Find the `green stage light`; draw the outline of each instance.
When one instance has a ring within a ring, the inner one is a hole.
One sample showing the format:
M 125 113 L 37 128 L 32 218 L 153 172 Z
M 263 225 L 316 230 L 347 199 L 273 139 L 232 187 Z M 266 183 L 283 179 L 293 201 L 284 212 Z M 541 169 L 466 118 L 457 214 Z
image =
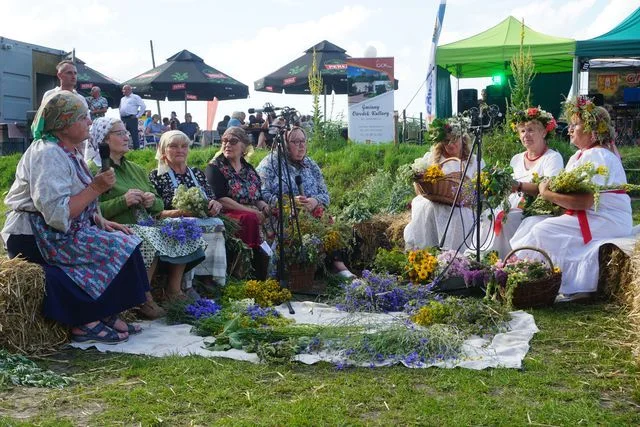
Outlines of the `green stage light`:
M 504 84 L 505 78 L 504 74 L 496 74 L 492 76 L 492 84 L 500 86 Z

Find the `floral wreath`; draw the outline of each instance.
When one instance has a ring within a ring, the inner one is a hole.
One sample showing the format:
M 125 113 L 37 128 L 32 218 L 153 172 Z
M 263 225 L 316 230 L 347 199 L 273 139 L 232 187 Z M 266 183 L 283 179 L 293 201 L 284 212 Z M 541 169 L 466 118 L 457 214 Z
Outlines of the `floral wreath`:
M 564 113 L 567 121 L 570 121 L 573 116 L 576 115 L 580 118 L 583 123 L 583 129 L 587 132 L 595 132 L 597 136 L 595 137 L 601 142 L 605 142 L 611 138 L 611 131 L 610 127 L 599 112 L 592 98 L 586 96 L 580 95 L 571 99 L 567 99 L 564 103 Z
M 443 119 L 437 118 L 430 124 L 428 132 L 428 139 L 433 143 L 444 142 L 449 134 L 458 137 L 467 132 L 471 122 L 469 118 L 458 115 L 447 119 Z
M 532 107 L 522 110 L 515 111 L 511 113 L 510 124 L 511 129 L 515 132 L 517 132 L 517 125 L 534 120 L 539 121 L 545 128 L 546 132 L 551 132 L 557 127 L 557 123 L 552 114 L 542 109 L 539 107 Z

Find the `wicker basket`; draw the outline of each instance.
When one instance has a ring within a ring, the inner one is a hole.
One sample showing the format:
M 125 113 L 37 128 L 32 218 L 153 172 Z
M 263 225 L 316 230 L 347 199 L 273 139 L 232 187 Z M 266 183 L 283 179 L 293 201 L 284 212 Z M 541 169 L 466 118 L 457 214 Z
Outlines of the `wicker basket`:
M 289 290 L 294 293 L 306 293 L 317 294 L 318 290 L 315 286 L 314 277 L 317 266 L 313 264 L 307 265 L 291 264 L 288 269 L 289 274 L 288 283 Z
M 415 181 L 421 195 L 431 201 L 444 204 L 451 206 L 454 201 L 457 188 L 460 184 L 462 177 L 462 162 L 457 158 L 448 158 L 440 163 L 441 166 L 450 161 L 456 161 L 460 162 L 461 171 L 450 173 L 438 179 L 433 183 L 424 182 L 420 177 L 416 177 Z M 460 201 L 455 205 L 459 206 L 461 203 Z
M 514 249 L 503 259 L 507 260 L 518 251 L 525 250 L 530 250 L 538 252 L 543 255 L 550 267 L 551 273 L 549 276 L 540 279 L 522 282 L 514 289 L 512 301 L 512 306 L 519 309 L 530 308 L 545 307 L 553 305 L 561 284 L 562 272 L 553 272 L 554 266 L 552 261 L 547 253 L 539 248 L 526 246 Z M 499 290 L 501 298 L 504 300 L 506 295 L 506 287 L 500 286 Z

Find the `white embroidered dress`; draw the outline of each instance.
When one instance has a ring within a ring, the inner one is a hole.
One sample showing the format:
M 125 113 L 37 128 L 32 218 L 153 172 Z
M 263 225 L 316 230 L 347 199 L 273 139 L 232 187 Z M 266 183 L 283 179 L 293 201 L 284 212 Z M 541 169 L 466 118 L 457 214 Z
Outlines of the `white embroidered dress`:
M 443 235 L 451 208 L 447 205 L 433 202 L 420 195 L 415 197 L 411 203 L 411 220 L 404 230 L 405 249 L 409 250 L 422 249 L 427 247 L 438 246 Z M 456 207 L 443 245 L 443 249 L 457 249 L 463 244 L 464 238 L 468 234 L 467 243 L 472 241 L 473 213 L 469 207 Z M 450 161 L 443 164 L 443 172 L 447 174 L 460 171 L 461 163 L 457 161 Z M 476 173 L 476 157 L 472 156 L 466 176 L 472 179 Z M 433 162 L 431 160 L 431 151 L 424 156 L 430 166 Z M 461 168 L 464 169 L 464 162 Z
M 531 246 L 541 248 L 549 254 L 553 261 L 562 271 L 562 282 L 560 293 L 567 294 L 596 291 L 599 274 L 598 254 L 602 239 L 629 236 L 632 232 L 632 213 L 630 199 L 627 194 L 605 193 L 600 194 L 600 202 L 596 211 L 592 208 L 585 210 L 592 239 L 589 243 L 585 244 L 577 215 L 566 215 L 546 219 L 538 223 L 519 229 L 511 241 L 512 247 Z M 605 166 L 610 170 L 607 185 L 618 185 L 627 183 L 626 176 L 620 160 L 610 151 L 604 148 L 597 147 L 575 153 L 569 160 L 566 169 L 571 170 L 587 162 L 592 162 L 595 167 Z M 593 178 L 594 184 L 605 185 L 605 179 L 598 175 Z M 534 252 L 521 251 L 518 256 L 536 256 Z
M 484 212 L 481 223 L 481 242 L 483 251 L 489 251 L 496 250 L 502 259 L 511 251 L 512 247 L 509 242 L 523 222 L 522 210 L 520 206 L 523 197 L 516 193 L 509 195 L 509 201 L 511 208 L 501 228 L 499 233 L 494 233 L 494 221 L 489 216 L 489 212 Z M 532 181 L 534 173 L 547 177 L 556 176 L 563 168 L 563 158 L 556 150 L 548 149 L 535 163 L 529 170 L 525 165 L 525 152 L 517 154 L 511 159 L 510 165 L 513 170 L 513 178 L 518 181 L 528 183 Z M 524 222 L 533 224 L 543 220 L 548 216 L 525 217 Z M 494 210 L 495 217 L 501 216 L 502 209 Z

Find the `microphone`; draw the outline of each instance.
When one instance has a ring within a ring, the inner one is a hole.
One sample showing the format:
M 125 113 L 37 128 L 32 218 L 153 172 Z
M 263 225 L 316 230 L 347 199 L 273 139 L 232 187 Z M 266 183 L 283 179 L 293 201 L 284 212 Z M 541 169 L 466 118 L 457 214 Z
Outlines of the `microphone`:
M 109 169 L 111 165 L 110 152 L 110 148 L 108 144 L 104 142 L 103 142 L 98 145 L 99 149 L 99 155 L 101 159 L 101 172 L 103 172 Z
M 262 113 L 269 113 L 277 111 L 283 109 L 279 107 L 274 107 L 271 105 L 266 105 L 262 108 L 249 108 L 248 111 L 249 114 Z
M 304 191 L 303 183 L 302 182 L 302 177 L 299 175 L 298 174 L 295 178 L 295 183 L 298 189 L 299 195 L 301 196 L 305 196 Z

